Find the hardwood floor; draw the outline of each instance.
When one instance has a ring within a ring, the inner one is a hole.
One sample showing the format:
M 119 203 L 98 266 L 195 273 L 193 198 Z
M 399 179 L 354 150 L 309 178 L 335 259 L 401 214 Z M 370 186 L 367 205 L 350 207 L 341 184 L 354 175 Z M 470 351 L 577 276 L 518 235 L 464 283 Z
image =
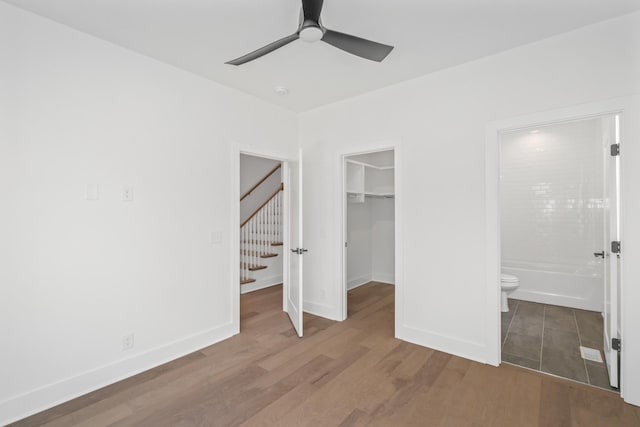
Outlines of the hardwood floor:
M 344 322 L 335 322 L 305 314 L 305 338 L 297 338 L 285 313 L 281 312 L 282 296 L 279 286 L 241 296 L 242 333 L 230 339 L 18 422 L 17 426 L 105 426 L 234 426 L 356 426 L 365 425 L 390 426 L 640 426 L 640 408 L 625 404 L 617 394 L 508 365 L 496 368 L 393 339 L 394 305 L 393 286 L 371 283 L 349 292 L 349 319 Z

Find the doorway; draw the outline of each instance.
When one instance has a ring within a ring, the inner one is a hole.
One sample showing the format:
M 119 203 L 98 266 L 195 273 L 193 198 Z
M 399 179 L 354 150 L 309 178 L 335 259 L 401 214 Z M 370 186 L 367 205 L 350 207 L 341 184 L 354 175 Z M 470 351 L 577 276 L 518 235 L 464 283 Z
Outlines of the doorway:
M 396 259 L 396 205 L 395 192 L 396 158 L 394 148 L 381 150 L 346 154 L 342 156 L 343 181 L 342 185 L 343 251 L 343 282 L 342 286 L 343 300 L 343 319 L 347 319 L 351 313 L 360 309 L 362 304 L 370 304 L 389 295 L 395 295 L 396 275 L 395 271 Z
M 240 332 L 242 317 L 252 313 L 242 313 L 241 294 L 260 292 L 273 295 L 281 295 L 282 310 L 286 312 L 298 336 L 302 337 L 302 304 L 301 261 L 292 258 L 290 249 L 293 238 L 298 243 L 299 237 L 296 231 L 301 220 L 301 213 L 299 209 L 301 169 L 299 158 L 295 159 L 241 150 L 237 147 L 233 150 L 232 172 L 234 183 L 232 194 L 232 206 L 234 206 L 231 225 L 232 229 L 231 257 L 232 283 L 232 322 L 236 333 Z M 260 299 L 251 297 L 252 302 Z
M 614 343 L 620 336 L 620 257 L 614 243 L 620 241 L 619 214 L 619 167 L 620 115 L 614 113 L 506 130 L 499 133 L 499 253 L 501 294 L 501 342 L 502 361 L 607 389 L 617 389 L 619 385 L 619 355 Z
M 239 214 L 240 228 L 240 284 L 241 294 L 247 293 L 283 284 L 284 261 L 283 244 L 283 174 L 282 170 L 283 162 L 278 160 L 249 154 L 240 153 L 240 210 Z

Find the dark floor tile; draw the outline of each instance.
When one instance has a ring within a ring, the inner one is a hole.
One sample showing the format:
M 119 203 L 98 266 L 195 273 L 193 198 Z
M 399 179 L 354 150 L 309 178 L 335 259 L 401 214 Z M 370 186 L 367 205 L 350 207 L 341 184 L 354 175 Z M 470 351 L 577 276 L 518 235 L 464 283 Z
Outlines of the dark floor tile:
M 584 362 L 580 354 L 580 344 L 577 332 L 569 332 L 556 329 L 545 329 L 543 340 L 541 367 L 542 371 L 583 382 L 588 382 L 586 370 Z
M 555 329 L 545 329 L 543 340 L 543 358 L 546 352 L 548 352 L 568 357 L 577 357 L 582 360 L 580 352 L 580 341 L 577 332 L 571 332 Z
M 518 310 L 515 314 L 510 326 L 510 332 L 514 332 L 520 334 L 538 337 L 542 337 L 543 327 L 543 311 L 536 312 L 526 311 L 522 311 L 520 306 Z
M 543 304 L 520 300 L 518 304 L 518 308 L 517 313 L 529 316 L 543 316 L 544 306 Z
M 557 352 L 543 351 L 543 354 L 541 364 L 541 370 L 545 372 L 585 383 L 588 383 L 588 379 L 586 369 L 583 360 L 580 356 L 567 356 Z
M 542 336 L 532 336 L 510 331 L 507 336 L 503 347 L 503 351 L 512 355 L 522 357 L 533 360 L 540 360 L 540 356 L 542 340 Z
M 501 343 L 504 343 L 505 338 L 511 322 L 513 317 L 513 309 L 512 311 L 505 313 L 501 313 Z
M 608 375 L 605 364 L 587 361 L 581 358 L 579 347 L 581 345 L 602 350 L 603 324 L 601 313 L 540 304 L 519 300 L 509 300 L 517 303 L 516 309 L 502 315 L 503 361 L 532 369 L 538 370 L 585 383 L 589 383 L 602 388 L 611 389 L 608 385 Z
M 514 315 L 515 311 L 515 307 L 514 309 L 510 304 L 510 311 L 508 312 L 501 312 L 501 320 L 502 324 L 509 323 L 512 319 Z
M 575 310 L 576 319 L 581 340 L 584 345 L 589 347 L 602 349 L 603 337 L 603 318 L 601 314 L 602 313 L 582 310 Z
M 505 362 L 514 364 L 520 366 L 526 367 L 531 369 L 540 370 L 540 360 L 532 360 L 524 357 L 518 356 L 503 352 L 502 355 L 502 361 Z
M 544 312 L 544 328 L 557 329 L 570 332 L 577 333 L 576 321 L 573 310 L 569 308 L 549 305 L 546 305 Z
M 503 314 L 509 314 L 510 312 L 511 316 L 517 310 L 518 304 L 518 300 L 510 299 L 508 299 L 508 305 L 509 311 Z
M 608 371 L 605 364 L 595 364 L 587 363 L 586 366 L 589 378 L 589 383 L 592 385 L 610 390 L 615 390 L 610 387 Z

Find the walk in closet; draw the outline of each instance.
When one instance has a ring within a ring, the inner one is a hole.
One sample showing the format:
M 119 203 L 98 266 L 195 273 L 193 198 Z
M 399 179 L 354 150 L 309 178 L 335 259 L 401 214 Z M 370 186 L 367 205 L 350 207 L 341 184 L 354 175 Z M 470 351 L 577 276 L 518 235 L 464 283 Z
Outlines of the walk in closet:
M 346 204 L 346 274 L 347 288 L 352 289 L 372 281 L 393 284 L 395 280 L 395 238 L 394 157 L 393 150 L 344 157 Z

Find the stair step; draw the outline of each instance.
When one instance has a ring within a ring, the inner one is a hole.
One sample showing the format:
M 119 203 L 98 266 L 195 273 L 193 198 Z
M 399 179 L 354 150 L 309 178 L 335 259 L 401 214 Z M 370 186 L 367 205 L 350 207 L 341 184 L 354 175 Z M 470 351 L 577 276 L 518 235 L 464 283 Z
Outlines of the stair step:
M 256 271 L 264 269 L 268 268 L 266 267 L 268 266 L 257 265 L 256 266 L 252 266 L 247 269 L 250 271 Z
M 283 242 L 275 242 L 271 243 L 271 246 L 282 246 L 283 244 Z
M 261 257 L 262 258 L 270 258 L 278 256 L 278 254 L 276 253 L 268 253 L 260 255 L 260 254 L 254 251 L 244 251 L 242 250 L 240 251 L 241 255 L 251 256 L 252 255 L 257 255 Z
M 255 282 L 257 280 L 252 278 L 246 278 L 248 279 L 240 280 L 240 283 L 241 285 Z

